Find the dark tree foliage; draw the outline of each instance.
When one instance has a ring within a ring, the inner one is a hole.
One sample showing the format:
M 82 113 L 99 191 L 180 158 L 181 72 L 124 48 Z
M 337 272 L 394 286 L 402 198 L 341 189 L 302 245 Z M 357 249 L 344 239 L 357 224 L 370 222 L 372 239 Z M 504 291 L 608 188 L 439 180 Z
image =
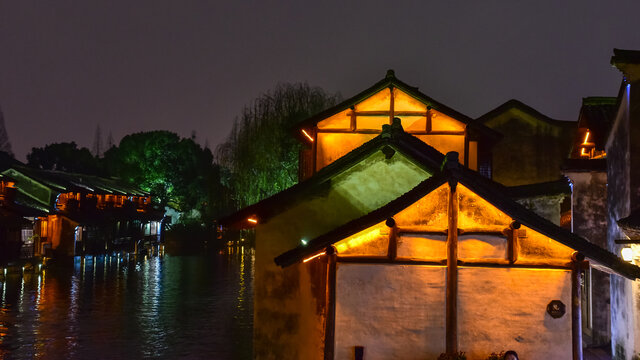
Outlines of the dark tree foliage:
M 0 111 L 0 151 L 9 154 L 12 158 L 14 155 L 12 151 L 12 147 L 5 127 L 3 114 L 1 108 Z
M 49 170 L 54 170 L 68 172 L 90 174 L 100 175 L 101 173 L 99 164 L 87 148 L 78 148 L 75 142 L 65 143 L 56 143 L 47 145 L 42 148 L 32 148 L 31 152 L 27 155 L 27 164 L 38 169 Z
M 297 123 L 335 104 L 340 95 L 330 95 L 320 88 L 298 83 L 299 84 L 279 84 L 271 91 L 266 93 L 244 108 L 241 117 L 237 119 L 227 140 L 216 149 L 217 160 L 227 171 L 223 177 L 223 183 L 232 189 L 231 205 L 236 208 L 244 207 L 289 187 L 297 182 L 299 143 L 291 134 L 292 127 Z
M 203 149 L 191 139 L 180 138 L 177 134 L 166 131 L 153 131 L 132 134 L 125 136 L 117 147 L 113 147 L 104 153 L 104 161 L 109 173 L 152 193 L 157 201 L 162 206 L 168 205 L 183 213 L 183 218 L 187 221 L 191 220 L 205 223 L 209 223 L 217 215 L 219 210 L 220 174 L 218 166 L 213 163 L 213 157 L 209 149 Z

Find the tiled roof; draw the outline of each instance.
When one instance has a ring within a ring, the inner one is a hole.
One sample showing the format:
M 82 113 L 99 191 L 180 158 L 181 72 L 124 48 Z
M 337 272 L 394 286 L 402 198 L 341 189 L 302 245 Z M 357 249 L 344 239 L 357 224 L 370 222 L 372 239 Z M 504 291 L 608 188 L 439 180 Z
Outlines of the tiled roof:
M 554 224 L 522 206 L 505 194 L 504 187 L 480 175 L 476 172 L 458 165 L 454 166 L 443 164 L 444 170 L 421 183 L 411 190 L 398 198 L 360 218 L 356 219 L 310 241 L 304 246 L 299 246 L 284 253 L 275 258 L 276 264 L 285 267 L 300 261 L 308 256 L 323 250 L 336 242 L 383 221 L 401 211 L 446 182 L 453 183 L 460 183 L 520 223 L 562 244 L 582 253 L 592 260 L 630 279 L 640 278 L 640 268 L 624 261 L 608 251 L 571 232 Z

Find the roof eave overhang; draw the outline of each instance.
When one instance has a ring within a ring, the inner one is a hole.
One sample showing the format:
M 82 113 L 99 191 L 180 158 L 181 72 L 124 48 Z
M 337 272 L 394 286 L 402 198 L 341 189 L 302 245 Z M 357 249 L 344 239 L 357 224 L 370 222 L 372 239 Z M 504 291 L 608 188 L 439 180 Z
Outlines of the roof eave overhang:
M 460 167 L 460 168 L 440 173 L 424 181 L 409 192 L 388 204 L 358 219 L 352 221 L 311 241 L 304 247 L 300 246 L 282 254 L 274 259 L 277 265 L 284 267 L 289 266 L 300 261 L 305 257 L 321 251 L 330 245 L 380 222 L 405 208 L 447 181 L 459 182 L 503 212 L 522 224 L 570 248 L 583 254 L 588 258 L 610 269 L 620 275 L 632 280 L 640 278 L 640 268 L 632 264 L 625 262 L 610 252 L 554 224 L 525 208 L 513 200 L 498 193 L 496 189 L 491 189 L 491 180 L 482 178 L 470 170 Z

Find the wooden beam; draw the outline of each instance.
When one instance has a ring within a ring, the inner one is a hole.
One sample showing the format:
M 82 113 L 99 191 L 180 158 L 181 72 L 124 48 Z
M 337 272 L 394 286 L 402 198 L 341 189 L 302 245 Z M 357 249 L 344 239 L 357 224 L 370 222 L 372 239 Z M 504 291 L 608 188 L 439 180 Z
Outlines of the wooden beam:
M 380 134 L 382 130 L 372 129 L 364 129 L 356 130 L 355 128 L 351 129 L 345 129 L 318 129 L 316 133 L 338 133 L 336 134 L 344 133 L 367 134 Z M 464 135 L 464 132 L 456 131 L 433 131 L 429 132 L 421 131 L 411 130 L 407 132 L 413 135 Z
M 336 300 L 336 289 L 337 257 L 334 247 L 330 246 L 325 250 L 327 257 L 327 274 L 326 305 L 327 303 L 326 312 L 325 330 L 324 357 L 325 360 L 334 360 L 335 332 L 335 322 Z
M 386 117 L 391 115 L 391 111 L 382 110 L 380 111 L 353 111 L 347 112 L 346 116 L 360 116 L 381 117 Z M 423 111 L 393 111 L 394 116 L 410 116 L 423 117 L 427 116 L 427 113 Z
M 459 206 L 457 188 L 455 183 L 452 187 L 450 184 L 448 207 L 448 227 L 447 250 L 447 274 L 446 297 L 446 352 L 451 355 L 456 354 L 458 350 L 457 337 L 457 299 L 458 293 L 457 289 L 458 281 L 458 256 L 457 252 L 458 244 L 458 233 L 457 229 L 458 223 L 458 214 Z
M 528 269 L 566 270 L 572 270 L 572 262 L 567 262 L 529 263 L 521 264 L 519 263 L 511 264 L 506 260 L 497 259 L 493 260 L 482 259 L 472 260 L 457 260 L 458 267 L 473 268 L 505 268 Z M 411 265 L 422 266 L 447 266 L 447 259 L 421 260 L 405 257 L 397 257 L 393 260 L 386 256 L 337 256 L 336 261 L 340 263 L 367 264 Z
M 569 263 L 548 263 L 514 264 L 510 264 L 507 260 L 493 261 L 484 261 L 480 260 L 476 261 L 463 260 L 459 260 L 458 263 L 459 267 L 473 268 L 503 268 L 526 269 L 535 269 L 558 270 L 572 270 L 572 265 L 569 261 Z
M 334 133 L 338 134 L 345 133 L 368 134 L 380 134 L 382 130 L 376 130 L 372 129 L 368 130 L 360 130 L 356 131 L 354 127 L 353 131 L 352 129 L 318 129 L 318 133 Z
M 505 239 L 509 237 L 502 231 L 480 231 L 473 229 L 471 231 L 462 229 L 458 229 L 458 235 L 471 236 L 493 236 L 503 238 Z
M 420 226 L 403 226 L 398 228 L 398 233 L 403 234 L 422 234 L 443 235 L 447 235 L 449 229 L 443 228 L 444 229 L 430 227 Z
M 431 132 L 432 126 L 432 116 L 431 107 L 429 106 L 427 107 L 426 118 L 426 132 L 429 133 Z
M 446 259 L 438 260 L 418 260 L 407 258 L 398 258 L 398 257 L 394 260 L 389 259 L 387 256 L 374 257 L 352 256 L 338 256 L 336 261 L 340 263 L 368 264 L 379 264 L 402 265 L 418 265 L 422 266 L 426 265 L 431 266 L 446 266 Z
M 466 233 L 481 233 L 496 234 L 500 234 L 505 237 L 507 236 L 507 232 L 505 230 L 510 228 L 501 225 L 486 225 L 488 226 L 474 228 L 470 227 L 463 228 L 459 228 L 459 234 Z
M 584 259 L 584 255 L 578 252 L 574 252 L 572 259 L 573 265 L 571 278 L 572 282 L 571 311 L 572 335 L 572 344 L 573 360 L 583 360 L 582 341 L 582 330 L 581 307 L 581 287 L 582 263 Z
M 464 131 L 444 130 L 439 130 L 433 131 L 433 130 L 428 132 L 428 135 L 465 135 L 465 133 Z

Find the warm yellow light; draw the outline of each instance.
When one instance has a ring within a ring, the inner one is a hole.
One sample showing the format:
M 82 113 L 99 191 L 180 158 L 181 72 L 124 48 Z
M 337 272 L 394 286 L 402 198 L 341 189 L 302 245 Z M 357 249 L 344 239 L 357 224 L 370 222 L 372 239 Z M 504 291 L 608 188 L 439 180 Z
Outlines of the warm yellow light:
M 590 133 L 591 132 L 587 131 L 585 136 L 583 144 L 587 144 L 589 139 Z
M 362 232 L 354 237 L 343 240 L 336 244 L 336 249 L 339 253 L 344 252 L 350 249 L 352 249 L 375 240 L 380 236 L 380 230 L 381 229 L 377 228 L 367 232 Z
M 303 263 L 305 263 L 314 259 L 320 256 L 325 255 L 326 252 L 321 252 L 303 260 Z
M 590 155 L 586 153 L 586 149 L 585 148 L 581 148 L 581 150 L 580 155 L 583 156 L 588 156 Z
M 314 141 L 313 137 L 312 137 L 303 129 L 302 128 L 302 133 L 312 142 Z
M 258 223 L 258 220 L 255 218 L 248 218 L 247 221 L 251 223 L 256 224 Z
M 633 261 L 633 251 L 630 247 L 626 247 L 621 249 L 621 254 L 624 261 L 631 262 Z

